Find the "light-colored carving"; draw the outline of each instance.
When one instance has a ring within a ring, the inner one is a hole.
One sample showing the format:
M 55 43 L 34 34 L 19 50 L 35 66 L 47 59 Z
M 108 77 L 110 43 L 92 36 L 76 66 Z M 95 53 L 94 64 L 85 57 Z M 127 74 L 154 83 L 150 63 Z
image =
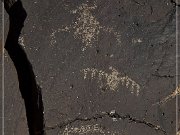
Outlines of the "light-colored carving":
M 85 45 L 83 49 L 84 51 L 87 47 L 91 47 L 94 42 L 95 41 L 97 40 L 99 32 L 100 32 L 100 24 L 94 16 L 92 15 L 91 10 L 94 10 L 97 6 L 94 4 L 93 6 L 89 6 L 86 4 L 82 4 L 79 8 L 71 13 L 75 14 L 77 13 L 80 15 L 74 23 L 73 28 L 75 30 L 74 33 L 74 37 L 82 40 L 82 43 L 85 44 Z
M 93 135 L 97 134 L 102 135 L 125 135 L 117 131 L 110 131 L 106 129 L 106 130 L 101 127 L 100 125 L 96 124 L 94 125 L 83 125 L 79 127 L 67 126 L 66 127 L 62 133 L 59 132 L 58 135 Z
M 113 67 L 109 67 L 110 73 L 107 73 L 104 71 L 93 68 L 87 68 L 80 71 L 83 72 L 84 75 L 84 79 L 88 79 L 88 75 L 89 75 L 91 79 L 95 79 L 96 78 L 98 79 L 98 83 L 100 88 L 104 88 L 108 89 L 107 88 L 113 91 L 118 91 L 119 85 L 125 86 L 125 87 L 129 89 L 132 94 L 136 94 L 138 97 L 140 90 L 140 85 L 133 80 L 129 77 L 128 76 L 124 76 L 120 73 L 114 68 Z
M 164 98 L 160 101 L 152 105 L 155 105 L 160 104 L 158 105 L 163 104 L 169 101 L 174 98 L 178 95 L 180 95 L 180 87 L 177 87 L 171 94 Z
M 91 6 L 85 3 L 84 3 L 77 7 L 77 9 L 73 10 L 70 11 L 71 14 L 77 14 L 78 16 L 72 25 L 67 26 L 63 26 L 57 30 L 52 32 L 51 36 L 50 34 L 51 40 L 51 45 L 52 45 L 56 44 L 55 35 L 56 33 L 61 32 L 73 32 L 73 35 L 75 39 L 80 39 L 84 46 L 82 46 L 82 51 L 84 51 L 88 48 L 93 46 L 98 39 L 100 32 L 103 31 L 103 32 L 113 34 L 117 41 L 118 46 L 120 43 L 121 45 L 121 37 L 120 33 L 115 30 L 111 27 L 106 27 L 101 25 L 100 23 L 93 14 L 92 11 L 96 9 L 97 7 L 95 3 Z

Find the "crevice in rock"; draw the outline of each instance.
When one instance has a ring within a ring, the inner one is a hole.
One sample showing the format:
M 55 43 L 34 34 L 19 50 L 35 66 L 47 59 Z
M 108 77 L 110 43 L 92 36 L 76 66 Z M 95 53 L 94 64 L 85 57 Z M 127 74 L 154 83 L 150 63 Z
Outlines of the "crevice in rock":
M 130 123 L 133 123 L 142 124 L 151 128 L 157 131 L 159 131 L 163 133 L 164 134 L 166 134 L 166 131 L 162 128 L 161 127 L 150 122 L 147 122 L 145 119 L 141 120 L 137 118 L 132 116 L 129 114 L 121 115 L 115 112 L 115 111 L 113 112 L 102 112 L 101 114 L 97 114 L 91 117 L 80 118 L 78 117 L 74 119 L 69 120 L 55 125 L 54 126 L 50 126 L 45 128 L 47 130 L 52 130 L 57 128 L 61 128 L 60 129 L 65 127 L 69 125 L 79 121 L 83 122 L 95 120 L 100 119 L 104 119 L 102 118 L 108 117 L 113 119 L 122 120 L 126 120 Z
M 174 78 L 176 76 L 172 75 L 168 74 L 169 75 L 163 75 L 157 74 L 153 74 L 151 75 L 159 78 Z
M 175 2 L 177 1 L 175 0 L 170 0 L 171 3 L 175 6 L 176 6 L 180 7 L 180 4 Z
M 27 16 L 25 9 L 24 9 L 20 0 L 6 0 L 4 3 L 5 4 L 5 8 L 7 12 L 9 15 L 9 19 L 10 23 L 9 30 L 6 41 L 5 45 L 5 49 L 6 49 L 10 57 L 13 62 L 17 72 L 19 83 L 19 87 L 22 97 L 24 100 L 26 111 L 27 120 L 29 129 L 29 134 L 32 135 L 44 135 L 44 118 L 43 109 L 44 111 L 43 104 L 41 90 L 39 86 L 37 85 L 35 77 L 31 63 L 29 61 L 25 52 L 22 48 L 18 41 L 21 31 L 24 25 L 24 22 Z M 8 1 L 9 1 L 10 4 L 8 4 Z

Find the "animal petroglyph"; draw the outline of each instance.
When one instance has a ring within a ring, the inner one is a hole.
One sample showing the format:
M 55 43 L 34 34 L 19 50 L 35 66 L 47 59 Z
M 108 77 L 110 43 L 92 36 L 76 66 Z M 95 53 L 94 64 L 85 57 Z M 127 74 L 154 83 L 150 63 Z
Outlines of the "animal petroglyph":
M 119 85 L 125 86 L 125 87 L 129 89 L 132 94 L 136 94 L 138 97 L 140 90 L 140 85 L 133 80 L 129 77 L 128 76 L 124 76 L 118 72 L 115 68 L 111 67 L 109 67 L 110 73 L 107 73 L 104 71 L 93 68 L 87 68 L 80 71 L 83 72 L 84 76 L 84 79 L 88 79 L 88 75 L 91 79 L 93 79 L 97 78 L 98 80 L 99 87 L 102 89 L 103 88 L 109 89 L 113 91 L 118 91 Z
M 56 33 L 61 32 L 73 32 L 73 35 L 75 39 L 80 39 L 84 46 L 82 47 L 82 51 L 85 51 L 88 47 L 92 47 L 95 42 L 98 41 L 98 38 L 101 31 L 108 33 L 113 34 L 116 39 L 118 44 L 122 43 L 121 42 L 121 37 L 120 33 L 115 30 L 111 27 L 109 28 L 101 25 L 100 23 L 92 13 L 92 11 L 96 9 L 97 7 L 95 3 L 91 6 L 90 6 L 87 4 L 84 3 L 77 7 L 77 9 L 73 10 L 70 11 L 71 14 L 77 14 L 78 16 L 72 25 L 67 26 L 63 26 L 57 30 L 53 31 L 54 32 L 50 35 L 51 39 L 51 45 L 52 45 L 56 44 L 55 35 Z

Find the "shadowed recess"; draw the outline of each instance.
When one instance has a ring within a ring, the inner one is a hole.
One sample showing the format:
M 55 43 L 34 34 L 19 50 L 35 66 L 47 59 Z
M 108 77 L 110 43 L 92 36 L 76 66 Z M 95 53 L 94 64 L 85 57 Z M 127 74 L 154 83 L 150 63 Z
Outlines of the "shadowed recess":
M 44 120 L 43 109 L 44 111 L 43 105 L 41 91 L 40 87 L 37 85 L 35 77 L 32 66 L 27 57 L 25 52 L 22 48 L 18 42 L 19 37 L 22 29 L 24 25 L 23 25 L 25 20 L 27 16 L 25 9 L 24 9 L 20 0 L 15 1 L 11 0 L 6 0 L 5 2 L 4 0 L 5 8 L 6 10 L 9 15 L 9 19 L 10 23 L 9 30 L 5 45 L 5 48 L 13 62 L 17 72 L 19 83 L 19 87 L 22 97 L 24 100 L 26 111 L 27 120 L 29 129 L 29 134 L 32 135 L 44 135 Z

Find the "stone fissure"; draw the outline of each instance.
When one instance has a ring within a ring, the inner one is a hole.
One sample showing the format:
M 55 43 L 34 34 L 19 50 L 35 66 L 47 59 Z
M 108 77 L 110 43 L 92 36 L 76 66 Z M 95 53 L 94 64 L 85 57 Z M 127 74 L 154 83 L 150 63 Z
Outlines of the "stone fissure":
M 104 119 L 102 118 L 108 117 L 113 119 L 126 120 L 130 122 L 131 123 L 135 123 L 142 124 L 151 128 L 157 131 L 164 132 L 162 133 L 166 134 L 166 131 L 158 125 L 156 125 L 143 119 L 144 120 L 137 119 L 139 118 L 134 117 L 129 114 L 121 115 L 115 112 L 116 111 L 112 111 L 110 112 L 102 112 L 101 114 L 97 114 L 91 117 L 80 118 L 78 117 L 74 119 L 66 121 L 66 122 L 61 123 L 54 126 L 52 126 L 46 127 L 46 130 L 52 130 L 57 128 L 61 128 L 60 129 L 65 127 L 69 125 L 79 121 L 83 122 L 95 120 L 100 119 Z

